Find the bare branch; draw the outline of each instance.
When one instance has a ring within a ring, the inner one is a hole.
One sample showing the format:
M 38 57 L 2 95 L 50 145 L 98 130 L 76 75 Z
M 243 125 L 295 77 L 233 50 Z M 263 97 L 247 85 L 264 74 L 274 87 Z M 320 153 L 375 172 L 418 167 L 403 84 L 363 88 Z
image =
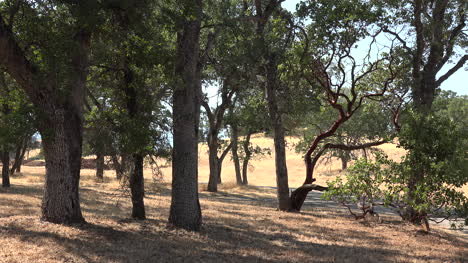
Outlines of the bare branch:
M 436 82 L 436 86 L 439 86 L 446 80 L 463 66 L 468 59 L 468 55 L 464 55 L 456 64 L 455 66 L 454 66 L 437 80 Z

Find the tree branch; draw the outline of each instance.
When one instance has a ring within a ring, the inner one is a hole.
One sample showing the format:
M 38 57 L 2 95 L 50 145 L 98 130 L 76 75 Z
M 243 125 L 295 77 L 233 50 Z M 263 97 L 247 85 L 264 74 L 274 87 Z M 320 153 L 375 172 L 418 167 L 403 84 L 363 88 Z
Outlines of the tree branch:
M 468 59 L 468 55 L 464 55 L 457 63 L 455 66 L 454 66 L 437 80 L 436 83 L 437 88 L 439 86 L 446 80 L 463 66 Z

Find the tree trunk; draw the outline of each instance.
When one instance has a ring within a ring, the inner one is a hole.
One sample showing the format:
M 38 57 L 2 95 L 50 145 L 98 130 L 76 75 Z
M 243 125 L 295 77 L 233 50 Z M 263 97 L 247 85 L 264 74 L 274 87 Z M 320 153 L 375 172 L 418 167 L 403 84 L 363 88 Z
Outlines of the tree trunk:
M 231 148 L 233 162 L 234 162 L 235 171 L 236 179 L 236 183 L 239 185 L 243 184 L 242 181 L 238 152 L 238 129 L 236 125 L 231 125 L 231 136 L 232 150 Z
M 248 165 L 252 154 L 249 147 L 250 145 L 250 141 L 252 133 L 249 131 L 247 134 L 243 143 L 243 148 L 245 156 L 244 155 L 242 166 L 242 184 L 244 185 L 248 185 Z
M 127 155 L 126 154 L 122 154 L 120 157 L 120 162 L 118 155 L 115 155 L 115 154 L 111 156 L 115 172 L 116 172 L 116 179 L 120 181 L 124 176 L 126 173 L 128 169 L 129 163 L 129 159 Z
M 129 180 L 131 192 L 132 206 L 133 204 L 132 213 L 132 218 L 139 219 L 141 220 L 146 218 L 145 214 L 144 197 L 144 182 L 143 167 L 144 157 L 140 154 L 134 154 L 133 157 L 134 164 L 134 168 Z
M 2 186 L 5 187 L 10 187 L 10 179 L 9 168 L 10 158 L 9 153 L 8 151 L 4 151 L 1 153 L 2 165 Z
M 21 155 L 23 147 L 23 141 L 20 141 L 16 147 L 15 153 L 14 160 L 13 164 L 9 172 L 12 176 L 13 175 L 20 160 Z
M 99 150 L 96 154 L 96 178 L 101 181 L 103 181 L 104 177 L 104 156 Z
M 278 209 L 282 211 L 288 211 L 290 208 L 289 189 L 288 182 L 288 174 L 286 162 L 285 137 L 285 133 L 282 121 L 281 113 L 279 111 L 276 94 L 277 88 L 277 65 L 275 55 L 271 54 L 268 58 L 269 60 L 268 64 L 266 90 L 270 119 L 274 134 L 275 157 L 276 175 L 278 204 Z
M 208 137 L 209 159 L 209 166 L 210 170 L 208 186 L 207 190 L 210 192 L 217 192 L 217 186 L 220 175 L 219 172 L 219 166 L 217 153 L 218 147 L 217 133 L 216 133 L 210 129 L 210 131 Z
M 222 184 L 222 179 L 221 175 L 222 169 L 222 161 L 220 160 L 218 160 L 218 179 L 217 183 L 220 184 Z
M 23 148 L 20 156 L 19 161 L 16 166 L 14 172 L 20 173 L 21 171 L 22 164 L 24 160 L 25 155 L 28 148 L 29 141 L 30 137 L 28 137 L 23 146 Z
M 196 0 L 195 3 L 182 7 L 193 14 L 194 18 L 188 21 L 182 21 L 183 25 L 177 36 L 177 50 L 175 68 L 175 87 L 173 95 L 173 133 L 172 188 L 171 203 L 169 221 L 174 226 L 196 231 L 200 229 L 202 221 L 202 217 L 198 194 L 198 138 L 201 98 L 201 74 L 199 44 L 202 10 L 202 0 Z
M 62 90 L 63 87 L 50 86 L 62 82 L 53 78 L 55 72 L 41 72 L 40 68 L 29 61 L 20 46 L 16 41 L 13 32 L 6 27 L 2 18 L 0 17 L 0 61 L 7 71 L 23 89 L 33 103 L 40 111 L 39 130 L 42 136 L 46 165 L 46 173 L 44 195 L 42 202 L 42 219 L 53 223 L 67 223 L 84 222 L 79 203 L 79 183 L 82 147 L 82 106 L 84 99 L 85 84 L 87 77 L 88 58 L 91 35 L 91 25 L 77 22 L 78 28 L 71 40 L 73 44 L 70 49 L 70 56 L 63 59 L 70 63 L 64 66 L 69 68 L 70 78 L 66 80 L 69 89 Z M 81 5 L 80 11 L 87 11 Z
M 221 176 L 222 174 L 222 165 L 225 158 L 231 149 L 232 147 L 232 141 L 223 151 L 221 155 L 218 159 L 217 161 L 218 163 L 218 184 L 221 184 L 222 182 Z
M 30 137 L 31 136 L 28 136 L 24 137 L 17 147 L 15 153 L 15 159 L 13 165 L 10 170 L 10 174 L 14 174 L 16 172 L 21 172 L 21 168 L 28 145 L 28 144 Z
M 368 156 L 367 151 L 366 149 L 362 149 L 363 154 L 363 158 L 366 160 L 368 160 Z
M 341 170 L 346 170 L 348 166 L 348 157 L 345 153 L 341 153 L 340 155 L 341 165 L 341 167 L 342 165 Z
M 111 157 L 113 165 L 113 167 L 116 173 L 116 179 L 120 181 L 122 178 L 123 174 L 120 162 L 119 161 L 119 157 L 115 154 L 114 153 Z
M 80 223 L 84 222 L 80 207 L 79 192 L 79 183 L 81 162 L 82 146 L 82 128 L 81 115 L 68 105 L 55 110 L 55 114 L 42 123 L 40 130 L 43 140 L 43 144 L 46 163 L 46 174 L 45 189 L 42 204 L 42 219 L 54 223 Z

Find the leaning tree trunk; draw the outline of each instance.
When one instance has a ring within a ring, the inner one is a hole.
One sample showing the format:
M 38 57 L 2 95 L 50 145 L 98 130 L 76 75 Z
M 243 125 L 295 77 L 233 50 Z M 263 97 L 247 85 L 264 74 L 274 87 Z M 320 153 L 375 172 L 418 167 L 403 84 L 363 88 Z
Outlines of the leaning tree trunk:
M 289 187 L 288 182 L 288 174 L 286 160 L 285 137 L 285 132 L 282 121 L 282 117 L 277 104 L 277 65 L 275 56 L 272 53 L 269 58 L 267 73 L 267 79 L 266 90 L 270 119 L 274 134 L 275 157 L 276 175 L 277 187 L 278 209 L 284 211 L 288 211 L 290 208 Z
M 16 170 L 18 165 L 22 160 L 20 160 L 21 154 L 22 154 L 23 146 L 24 143 L 23 140 L 21 140 L 16 147 L 15 153 L 14 160 L 13 164 L 10 170 L 10 174 L 13 175 L 15 171 Z
M 19 173 L 21 172 L 21 168 L 23 163 L 26 152 L 28 148 L 28 143 L 30 138 L 28 137 L 23 146 L 23 148 L 20 156 L 19 161 L 16 166 L 14 172 Z
M 201 74 L 199 42 L 202 12 L 202 0 L 196 0 L 195 3 L 191 3 L 183 8 L 193 14 L 193 19 L 188 20 L 181 22 L 182 27 L 177 36 L 177 50 L 175 68 L 175 76 L 176 80 L 173 96 L 173 133 L 172 188 L 171 203 L 169 221 L 174 226 L 196 231 L 200 229 L 202 221 L 202 217 L 198 194 L 198 137 L 201 100 Z
M 5 187 L 10 187 L 10 183 L 9 168 L 10 159 L 9 152 L 7 151 L 3 151 L 2 153 L 1 151 L 2 171 L 2 186 Z
M 132 218 L 139 219 L 146 219 L 145 213 L 144 198 L 144 184 L 143 167 L 144 157 L 140 154 L 133 154 L 134 168 L 132 173 L 131 173 L 129 181 L 130 185 L 131 193 L 132 205 Z
M 63 107 L 54 109 L 54 114 L 43 122 L 40 128 L 41 135 L 43 139 L 43 144 L 46 163 L 46 177 L 44 195 L 42 203 L 42 219 L 46 221 L 57 223 L 83 223 L 84 219 L 81 212 L 79 194 L 79 185 L 82 149 L 82 128 L 81 115 L 68 104 Z
M 222 182 L 222 177 L 221 179 L 222 171 L 222 165 L 225 158 L 231 149 L 232 147 L 232 141 L 223 151 L 220 157 L 218 159 L 217 157 L 218 167 L 218 184 L 221 184 Z
M 232 149 L 231 147 L 232 158 L 234 163 L 236 179 L 236 183 L 239 185 L 243 184 L 242 181 L 238 152 L 238 130 L 237 126 L 233 125 L 231 125 L 231 137 Z

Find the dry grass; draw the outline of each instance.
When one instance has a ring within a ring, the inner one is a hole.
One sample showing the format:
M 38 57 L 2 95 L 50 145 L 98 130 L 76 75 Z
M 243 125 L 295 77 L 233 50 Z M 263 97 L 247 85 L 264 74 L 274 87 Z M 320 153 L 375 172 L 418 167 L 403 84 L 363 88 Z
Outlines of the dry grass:
M 170 185 L 166 182 L 156 184 L 146 180 L 146 202 L 148 221 L 136 221 L 128 219 L 131 205 L 128 199 L 122 192 L 111 171 L 106 171 L 106 182 L 96 183 L 93 170 L 82 170 L 81 190 L 82 208 L 88 225 L 64 226 L 39 221 L 43 184 L 44 167 L 24 167 L 23 175 L 12 178 L 12 188 L 0 190 L 0 262 L 225 262 L 464 262 L 468 256 L 468 241 L 438 230 L 428 234 L 420 233 L 418 227 L 402 223 L 393 215 L 384 215 L 382 223 L 352 220 L 345 211 L 334 206 L 305 205 L 303 213 L 287 213 L 275 211 L 275 189 L 255 186 L 239 187 L 233 183 L 232 165 L 223 166 L 223 184 L 219 193 L 200 192 L 204 223 L 201 233 L 193 233 L 167 227 L 170 199 Z M 250 180 L 253 185 L 274 186 L 274 166 L 270 158 L 255 163 L 256 169 L 251 173 Z M 289 154 L 288 161 L 292 187 L 299 185 L 303 179 L 303 164 L 300 156 Z M 319 180 L 324 182 L 338 173 L 339 164 L 332 163 L 331 169 L 325 166 L 319 168 Z M 205 155 L 201 150 L 200 180 L 206 183 L 208 172 Z M 270 141 L 255 137 L 256 142 L 265 143 Z M 165 168 L 166 179 L 170 180 L 169 168 Z

